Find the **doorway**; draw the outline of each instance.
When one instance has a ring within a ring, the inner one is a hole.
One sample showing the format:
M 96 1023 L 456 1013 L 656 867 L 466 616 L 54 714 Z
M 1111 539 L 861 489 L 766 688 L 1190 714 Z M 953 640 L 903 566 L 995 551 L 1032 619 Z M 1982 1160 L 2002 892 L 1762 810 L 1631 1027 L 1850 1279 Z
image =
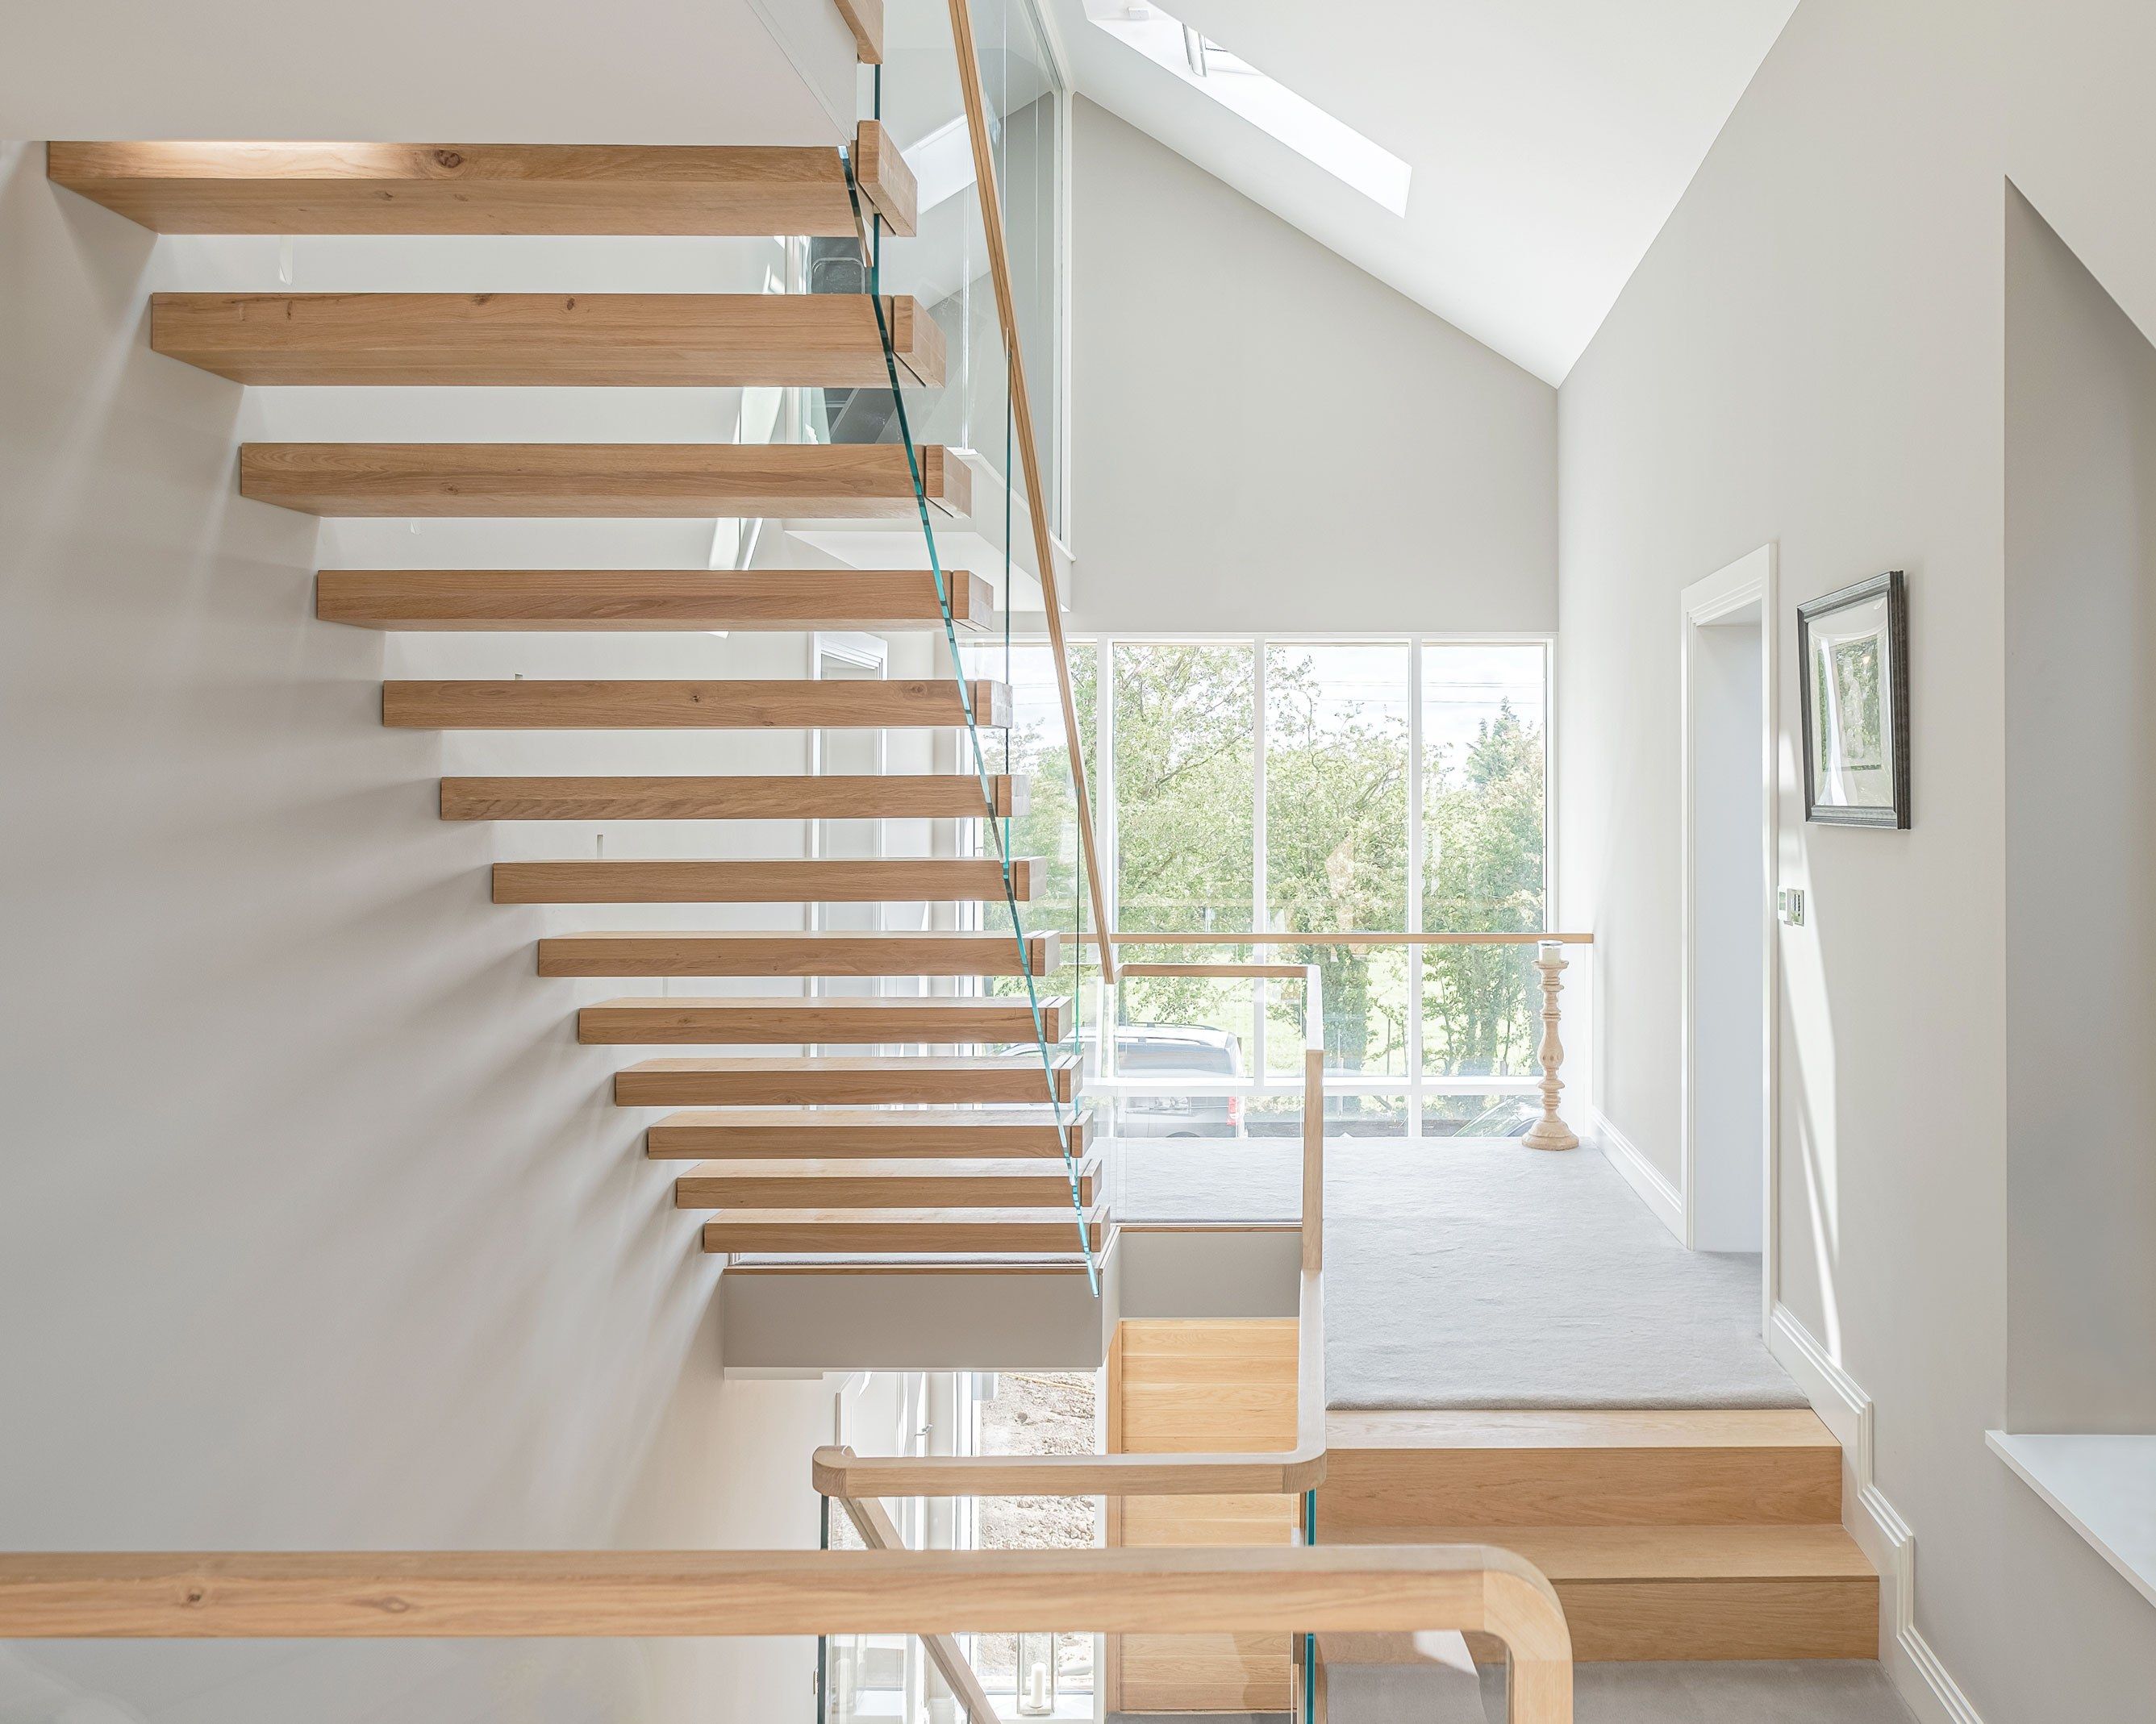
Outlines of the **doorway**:
M 1772 867 L 1775 845 L 1774 546 L 1768 546 L 1684 591 L 1682 624 L 1681 914 L 1683 1022 L 1681 1029 L 1681 1162 L 1686 1244 L 1696 1250 L 1769 1255 L 1775 1128 L 1774 1010 L 1774 916 Z

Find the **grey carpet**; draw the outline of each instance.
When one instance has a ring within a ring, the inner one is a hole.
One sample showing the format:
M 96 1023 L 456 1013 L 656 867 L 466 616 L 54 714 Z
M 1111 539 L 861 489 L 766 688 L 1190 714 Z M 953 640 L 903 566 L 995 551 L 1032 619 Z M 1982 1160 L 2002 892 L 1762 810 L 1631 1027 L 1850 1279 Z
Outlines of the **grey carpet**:
M 1647 1209 L 1599 1152 L 1537 1152 L 1509 1140 L 1452 1140 L 1413 1156 L 1353 1142 L 1328 1147 L 1327 1264 L 1327 1398 L 1341 1408 L 1757 1408 L 1808 1404 L 1759 1338 L 1759 1259 L 1688 1252 Z
M 1911 1724 L 1911 1716 L 1876 1663 L 1823 1661 L 1587 1664 L 1575 1665 L 1575 1717 L 1578 1724 Z M 1327 1711 L 1332 1724 L 1501 1724 L 1505 1716 L 1502 1669 L 1491 1666 L 1477 1680 L 1441 1668 L 1375 1665 L 1342 1667 L 1327 1672 Z

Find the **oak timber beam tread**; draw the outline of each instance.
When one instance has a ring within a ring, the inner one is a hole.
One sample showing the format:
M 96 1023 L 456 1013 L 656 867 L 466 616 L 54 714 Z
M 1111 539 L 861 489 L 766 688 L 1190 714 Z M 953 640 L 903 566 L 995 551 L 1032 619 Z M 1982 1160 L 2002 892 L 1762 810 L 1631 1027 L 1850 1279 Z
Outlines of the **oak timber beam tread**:
M 859 63 L 880 65 L 883 61 L 884 23 L 884 0 L 834 0 L 836 9 L 855 38 Z
M 1076 1097 L 1079 1061 L 1075 1054 L 1055 1054 L 1046 1066 L 1032 1049 L 1009 1057 L 969 1056 L 698 1057 L 641 1060 L 616 1073 L 613 1099 L 619 1106 L 738 1110 L 857 1106 L 878 1120 L 888 1115 L 875 1103 L 959 1106 L 973 1104 L 1071 1104 Z M 978 1111 L 958 1115 L 963 1124 L 950 1143 L 967 1144 L 983 1117 Z M 1073 1131 L 1073 1149 L 1081 1143 L 1087 1117 L 1080 1115 Z M 1060 1153 L 1052 1131 L 1040 1154 Z M 879 1141 L 873 1152 L 893 1153 Z M 932 1152 L 960 1152 L 952 1146 Z
M 243 444 L 239 456 L 239 493 L 255 500 L 327 517 L 644 518 L 837 517 L 915 519 L 918 506 L 906 449 L 892 444 L 773 444 L 689 443 L 264 443 Z M 927 500 L 944 513 L 964 515 L 970 505 L 970 470 L 939 444 L 916 451 Z
M 888 387 L 888 372 L 875 307 L 864 294 L 473 294 L 378 292 L 373 293 L 161 293 L 151 295 L 150 343 L 154 351 L 244 384 L 289 386 L 816 387 Z M 933 387 L 944 382 L 945 351 L 941 329 L 916 300 L 886 295 L 883 319 L 905 380 Z
M 463 631 L 775 630 L 941 629 L 946 618 L 933 572 L 923 570 L 803 570 L 484 569 L 432 570 L 324 569 L 316 577 L 316 615 L 322 621 L 382 629 Z M 970 632 L 988 628 L 993 613 L 993 591 L 984 578 L 953 570 L 946 575 L 951 624 Z
M 1335 1411 L 1327 1416 L 1328 1470 L 1319 1492 L 1319 1517 L 1331 1537 L 1356 1536 L 1353 1529 L 1435 1525 L 1809 1524 L 1839 1521 L 1841 1511 L 1841 1449 L 1815 1413 L 1800 1409 Z
M 49 143 L 48 177 L 158 233 L 437 233 L 851 237 L 856 228 L 839 151 L 828 146 L 794 146 L 147 141 Z M 853 146 L 861 190 L 895 234 L 913 233 L 917 192 L 911 173 L 880 124 L 861 121 Z
M 598 730 L 874 728 L 962 726 L 969 703 L 975 724 L 997 729 L 1009 721 L 1009 692 L 1004 685 L 983 681 L 970 684 L 965 698 L 953 681 L 759 680 L 689 680 L 644 679 L 618 681 L 473 680 L 384 682 L 382 721 L 389 727 L 452 730 Z
M 1045 974 L 1057 967 L 1060 945 L 1052 932 L 1017 937 L 1007 932 L 907 931 L 867 933 L 832 930 L 784 933 L 735 931 L 598 931 L 548 936 L 537 942 L 537 973 L 553 977 L 994 977 Z
M 793 1162 L 715 1162 L 701 1165 L 675 1181 L 675 1207 L 686 1209 L 979 1208 L 1050 1208 L 1072 1201 L 1073 1177 L 1061 1163 L 1032 1160 L 931 1161 L 808 1160 Z M 1097 1167 L 1089 1160 L 1075 1167 L 1076 1200 L 1088 1206 L 1095 1201 Z
M 439 811 L 444 820 L 632 820 L 980 818 L 984 812 L 982 781 L 972 774 L 675 777 L 458 777 L 442 780 Z M 1021 776 L 991 775 L 988 782 L 987 812 L 998 818 L 1029 812 L 1028 782 Z
M 995 859 L 796 859 L 757 861 L 588 859 L 493 864 L 493 899 L 500 904 L 617 903 L 1003 902 L 1007 891 L 1004 865 Z M 1030 901 L 1040 877 L 1041 863 L 1020 857 L 1010 861 L 1009 895 L 1020 903 Z
M 1010 998 L 665 997 L 619 998 L 584 1007 L 578 1013 L 578 1039 L 586 1044 L 830 1045 L 1013 1044 L 1033 1042 L 1035 1034 L 1034 1014 L 1024 999 Z M 1070 1001 L 1060 998 L 1040 1000 L 1041 1032 L 1050 1044 L 1060 1043 L 1065 1032 Z
M 702 1248 L 710 1252 L 803 1253 L 978 1253 L 1075 1251 L 1081 1236 L 1080 1216 L 1067 1205 L 1061 1207 L 956 1210 L 900 1208 L 866 1211 L 808 1208 L 732 1212 L 703 1224 Z M 1106 1239 L 1106 1219 L 1097 1209 L 1084 1217 L 1082 1238 L 1087 1248 L 1098 1251 Z
M 1869 1659 L 1877 1655 L 1878 1581 L 1864 1555 L 1840 1524 L 1810 1526 L 1419 1526 L 1396 1529 L 1379 1541 L 1353 1531 L 1328 1529 L 1320 1508 L 1321 1537 L 1330 1543 L 1488 1544 L 1515 1552 L 1548 1578 L 1563 1605 L 1576 1660 Z
M 1091 1152 L 1091 1112 L 1064 1113 L 1060 1124 L 1054 1105 L 1038 1106 L 950 1110 L 921 1107 L 832 1106 L 815 1109 L 741 1107 L 674 1113 L 646 1131 L 646 1154 L 654 1159 L 777 1160 L 792 1158 L 993 1157 L 1003 1160 L 1061 1158 L 1066 1131 L 1070 1155 L 1081 1159 Z

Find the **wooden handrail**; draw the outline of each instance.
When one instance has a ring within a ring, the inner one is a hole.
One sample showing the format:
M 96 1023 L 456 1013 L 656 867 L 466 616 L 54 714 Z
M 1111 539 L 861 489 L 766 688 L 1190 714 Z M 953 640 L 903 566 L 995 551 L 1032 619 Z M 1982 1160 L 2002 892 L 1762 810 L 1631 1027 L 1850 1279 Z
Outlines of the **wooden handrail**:
M 919 1634 L 924 1649 L 973 1724 L 999 1724 L 997 1710 L 982 1687 L 977 1673 L 956 1639 L 949 1633 L 931 1631 Z M 867 1550 L 893 1551 L 907 1549 L 900 1531 L 880 1501 L 847 1501 L 842 1505 Z
M 1508 1648 L 1515 1724 L 1568 1724 L 1572 1650 L 1563 1612 L 1548 1581 L 1517 1555 L 1489 1546 L 972 1552 L 512 1552 L 0 1554 L 0 1638 L 372 1638 L 777 1636 L 826 1634 L 1055 1631 L 1119 1633 L 1465 1631 L 1492 1634 Z
M 968 0 L 948 0 L 958 78 L 968 121 L 988 255 L 1007 359 L 1009 401 L 1023 473 L 1043 603 L 1068 744 L 1080 840 L 1087 873 L 1103 977 L 1112 983 L 1118 971 L 1095 834 L 1045 507 L 1045 496 L 1023 358 L 1002 211 Z

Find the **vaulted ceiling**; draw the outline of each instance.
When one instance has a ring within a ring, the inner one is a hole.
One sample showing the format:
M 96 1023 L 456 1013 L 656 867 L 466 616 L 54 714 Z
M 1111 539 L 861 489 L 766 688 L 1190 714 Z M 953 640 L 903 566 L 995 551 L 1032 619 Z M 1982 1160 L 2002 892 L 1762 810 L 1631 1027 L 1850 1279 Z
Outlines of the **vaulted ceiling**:
M 1413 175 L 1404 216 L 1393 213 L 1087 20 L 1088 0 L 1045 0 L 1067 51 L 1076 89 L 1331 249 L 1548 382 L 1563 381 L 1674 206 L 1795 5 L 1797 0 L 1166 0 L 1168 13 L 1409 163 Z

